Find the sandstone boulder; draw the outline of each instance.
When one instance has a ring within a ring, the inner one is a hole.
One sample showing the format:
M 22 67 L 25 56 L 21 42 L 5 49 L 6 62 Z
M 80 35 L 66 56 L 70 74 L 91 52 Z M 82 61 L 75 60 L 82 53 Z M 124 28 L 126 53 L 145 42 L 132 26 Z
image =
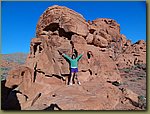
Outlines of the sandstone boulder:
M 127 40 L 125 45 L 127 46 L 131 46 L 131 40 Z
M 86 40 L 88 44 L 92 44 L 93 42 L 93 38 L 94 40 L 93 35 L 94 34 L 89 33 L 87 37 L 86 36 Z
M 33 80 L 33 73 L 32 69 L 29 68 L 25 66 L 20 66 L 22 67 L 18 67 L 13 70 L 12 69 L 9 73 L 9 77 L 8 75 L 6 83 L 5 85 L 10 88 L 13 88 L 13 86 L 17 86 L 15 85 L 20 86 L 22 85 L 23 91 L 27 90 L 28 88 L 29 87 L 30 87 Z
M 138 41 L 134 44 L 139 44 L 140 45 L 145 44 L 145 41 L 144 40 L 140 40 Z
M 91 22 L 95 25 L 96 25 L 98 29 L 97 30 L 97 34 L 98 34 L 106 39 L 107 39 L 108 42 L 111 42 L 114 37 L 117 41 L 119 39 L 121 35 L 120 34 L 120 25 L 118 23 L 117 24 L 115 20 L 103 18 L 98 18 L 100 19 L 97 19 Z
M 88 25 L 82 15 L 66 7 L 64 7 L 55 5 L 51 7 L 50 7 L 41 15 L 37 25 L 36 30 L 37 37 L 39 37 L 39 33 L 44 30 L 48 31 L 49 30 L 54 31 L 58 29 L 58 28 L 62 28 L 66 31 L 64 32 L 71 32 L 76 33 L 83 36 L 86 36 L 88 32 Z
M 128 102 L 135 106 L 138 106 L 138 95 L 132 91 L 128 89 L 123 88 L 122 90 L 125 100 L 124 104 L 125 103 Z
M 108 45 L 108 43 L 106 39 L 100 36 L 96 35 L 94 38 L 93 43 L 95 46 L 100 46 L 98 47 L 106 48 Z
M 72 43 L 74 44 L 75 43 L 80 44 L 84 44 L 82 45 L 87 44 L 86 40 L 84 38 L 84 37 L 76 35 L 73 35 L 71 39 Z

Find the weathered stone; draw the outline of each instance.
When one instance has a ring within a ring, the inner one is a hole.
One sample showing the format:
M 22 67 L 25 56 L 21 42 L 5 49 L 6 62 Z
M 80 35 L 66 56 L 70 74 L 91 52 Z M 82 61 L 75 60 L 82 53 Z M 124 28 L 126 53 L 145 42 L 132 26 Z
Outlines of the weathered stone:
M 72 43 L 74 44 L 75 43 L 80 44 L 84 44 L 82 45 L 87 44 L 86 40 L 81 36 L 75 35 L 74 34 L 71 38 Z
M 113 38 L 114 40 L 114 37 L 117 41 L 119 39 L 121 35 L 120 34 L 120 25 L 118 23 L 117 24 L 115 20 L 103 18 L 98 18 L 100 19 L 97 19 L 91 22 L 93 23 L 93 24 L 97 26 L 97 34 L 98 34 L 106 39 L 107 39 L 108 42 L 111 42 Z
M 123 88 L 122 91 L 126 102 L 128 102 L 137 107 L 138 105 L 138 95 L 132 91 L 128 89 Z M 125 103 L 125 102 L 124 101 L 124 103 Z
M 36 28 L 36 34 L 38 38 L 39 36 L 39 35 L 43 30 L 46 31 L 50 31 L 48 30 L 54 31 L 58 29 L 58 28 L 62 28 L 66 31 L 64 32 L 71 32 L 76 33 L 83 36 L 86 36 L 88 32 L 88 24 L 85 20 L 81 14 L 79 14 L 76 12 L 72 10 L 67 8 L 68 7 L 63 7 L 55 5 L 51 7 L 50 7 L 41 15 Z
M 88 44 L 92 44 L 93 42 L 93 38 L 94 40 L 93 35 L 94 34 L 89 33 L 87 37 L 86 36 L 86 40 Z
M 94 38 L 93 43 L 94 45 L 102 48 L 106 48 L 108 45 L 108 43 L 106 39 L 100 36 L 96 35 Z
M 131 46 L 131 40 L 127 40 L 125 45 L 127 46 Z
M 36 34 L 37 38 L 32 38 L 30 46 L 30 52 L 28 56 L 24 65 L 10 71 L 6 83 L 6 87 L 13 88 L 14 85 L 19 87 L 19 91 L 21 94 L 18 93 L 17 96 L 22 110 L 26 110 L 30 109 L 41 110 L 49 106 L 50 104 L 55 103 L 53 106 L 58 106 L 58 111 L 61 107 L 64 110 L 113 110 L 119 102 L 120 97 L 122 97 L 124 93 L 122 94 L 119 89 L 108 82 L 121 82 L 122 80 L 119 73 L 117 65 L 121 67 L 128 67 L 132 66 L 136 64 L 146 63 L 146 46 L 144 42 L 140 41 L 134 44 L 131 44 L 131 41 L 127 40 L 125 36 L 120 34 L 120 25 L 114 20 L 105 18 L 101 19 L 97 19 L 91 22 L 86 22 L 83 16 L 72 10 L 65 7 L 55 5 L 55 6 L 50 7 L 41 15 L 36 28 Z M 71 57 L 74 51 L 76 51 L 76 55 L 80 55 L 83 51 L 84 53 L 82 57 L 79 61 L 78 64 L 79 73 L 78 71 L 78 78 L 82 85 L 80 86 L 76 85 L 77 83 L 71 86 L 66 86 L 67 82 L 70 75 L 70 68 L 69 63 L 60 53 L 64 53 Z M 133 92 L 127 92 L 126 97 L 134 101 L 138 101 L 131 94 Z M 29 99 L 27 101 L 25 96 Z M 40 96 L 37 98 L 38 94 Z

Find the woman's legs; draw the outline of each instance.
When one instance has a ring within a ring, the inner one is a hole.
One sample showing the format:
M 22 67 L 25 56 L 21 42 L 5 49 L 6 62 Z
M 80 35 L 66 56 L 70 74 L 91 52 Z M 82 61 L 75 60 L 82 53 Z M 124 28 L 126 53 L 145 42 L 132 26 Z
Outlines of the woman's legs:
M 77 80 L 77 84 L 81 85 L 80 81 L 78 80 L 77 71 L 75 74 L 75 79 Z
M 71 85 L 75 83 L 75 78 L 77 80 L 77 84 L 81 85 L 80 80 L 79 82 L 77 75 L 78 71 L 77 67 L 76 69 L 71 69 L 70 77 L 69 81 L 69 85 Z
M 71 72 L 71 76 L 69 81 L 69 85 L 72 85 L 74 74 L 74 72 Z

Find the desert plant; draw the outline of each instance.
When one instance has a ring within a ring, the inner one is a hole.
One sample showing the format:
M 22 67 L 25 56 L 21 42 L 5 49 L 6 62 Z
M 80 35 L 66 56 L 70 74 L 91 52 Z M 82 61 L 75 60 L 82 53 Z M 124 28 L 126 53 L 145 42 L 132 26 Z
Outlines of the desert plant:
M 146 97 L 142 95 L 138 96 L 138 103 L 140 108 L 142 109 L 146 109 Z
M 0 73 L 1 77 L 1 81 L 6 79 L 6 78 L 8 74 L 8 71 L 12 68 L 6 67 L 1 67 L 0 69 L 1 73 L 0 71 L 1 75 Z
M 126 68 L 122 69 L 125 73 L 128 73 L 132 70 L 129 68 Z
M 1 67 L 1 71 L 9 71 L 10 69 L 11 68 L 5 67 Z
M 8 74 L 7 73 L 3 73 L 2 75 L 1 73 L 1 81 L 6 80 L 6 78 Z

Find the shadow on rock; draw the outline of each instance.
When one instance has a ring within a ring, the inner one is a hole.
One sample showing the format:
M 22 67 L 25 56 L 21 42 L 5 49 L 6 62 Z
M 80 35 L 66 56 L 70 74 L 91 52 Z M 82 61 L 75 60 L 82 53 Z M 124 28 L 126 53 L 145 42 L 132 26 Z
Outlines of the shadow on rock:
M 45 110 L 63 110 L 56 104 L 51 104 L 50 106 L 44 109 Z
M 21 110 L 21 107 L 16 95 L 17 93 L 17 91 L 13 90 L 13 87 L 12 89 L 5 86 L 6 80 L 2 81 L 1 82 L 1 101 L 2 99 L 1 105 L 1 109 L 4 110 Z

